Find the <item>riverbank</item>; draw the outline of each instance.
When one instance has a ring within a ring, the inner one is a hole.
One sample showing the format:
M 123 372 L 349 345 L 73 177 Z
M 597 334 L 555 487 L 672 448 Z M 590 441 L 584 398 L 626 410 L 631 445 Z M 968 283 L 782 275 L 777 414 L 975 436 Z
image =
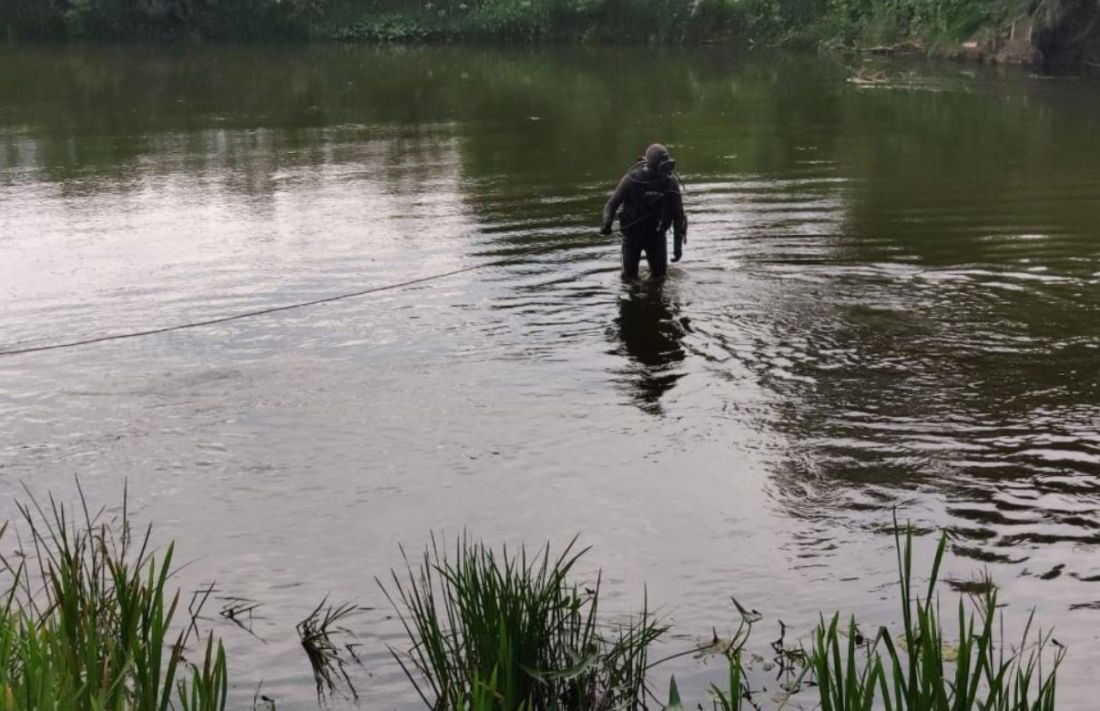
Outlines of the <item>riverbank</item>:
M 542 709 L 608 710 L 622 708 L 684 709 L 675 679 L 661 681 L 663 663 L 682 657 L 718 658 L 728 670 L 728 683 L 695 693 L 723 711 L 803 706 L 842 711 L 868 709 L 877 700 L 898 711 L 999 709 L 1003 711 L 1055 711 L 1055 679 L 1066 650 L 1046 632 L 1032 632 L 1029 617 L 1019 650 L 1005 654 L 1004 621 L 994 583 L 983 577 L 965 589 L 972 603 L 957 602 L 958 630 L 942 620 L 937 585 L 948 537 L 940 535 L 926 586 L 913 580 L 914 532 L 893 523 L 900 626 L 859 629 L 856 617 L 822 616 L 810 640 L 787 640 L 785 626 L 770 647 L 772 662 L 753 652 L 752 629 L 763 617 L 733 601 L 740 618 L 732 629 L 667 656 L 654 658 L 653 648 L 672 628 L 644 602 L 639 613 L 617 619 L 600 606 L 602 574 L 580 581 L 574 567 L 588 551 L 571 542 L 561 552 L 499 550 L 462 537 L 452 544 L 434 538 L 421 557 L 378 581 L 406 637 L 386 646 L 409 680 L 409 698 L 418 697 L 428 708 L 455 711 L 531 711 Z M 231 691 L 253 686 L 230 679 L 232 668 L 217 630 L 218 621 L 251 632 L 252 614 L 263 602 L 222 596 L 214 582 L 186 597 L 174 587 L 173 543 L 158 551 L 149 528 L 134 530 L 125 500 L 117 516 L 90 507 L 83 494 L 77 507 L 34 501 L 24 505 L 14 548 L 0 554 L 0 710 L 29 711 L 45 708 L 114 711 L 218 711 L 245 707 Z M 303 665 L 311 669 L 319 708 L 359 699 L 353 675 L 363 664 L 355 638 L 356 603 L 330 604 L 327 596 L 296 626 Z M 280 701 L 255 690 L 250 708 L 275 711 Z M 215 601 L 223 604 L 217 617 L 203 616 L 204 607 Z M 766 681 L 777 666 L 776 690 L 768 695 Z
M 414 3 L 403 0 L 272 0 L 219 2 L 110 0 L 13 0 L 0 9 L 0 33 L 11 39 L 85 39 L 109 41 L 164 38 L 198 41 L 253 41 L 257 40 L 369 42 L 642 43 L 655 45 L 726 44 L 737 47 L 817 47 L 886 53 L 912 52 L 992 62 L 1039 66 L 1052 62 L 1096 62 L 1100 57 L 1100 6 L 1083 0 L 1043 0 L 1022 5 L 1014 0 L 841 0 L 426 0 Z

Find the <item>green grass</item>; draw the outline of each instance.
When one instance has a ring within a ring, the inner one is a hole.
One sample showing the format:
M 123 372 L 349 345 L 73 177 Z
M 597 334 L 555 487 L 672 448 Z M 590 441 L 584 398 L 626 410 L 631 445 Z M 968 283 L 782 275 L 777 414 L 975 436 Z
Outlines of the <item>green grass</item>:
M 724 689 L 715 684 L 711 686 L 709 690 L 712 701 L 712 706 L 715 711 L 741 711 L 746 694 L 742 681 L 744 672 L 741 660 L 741 649 L 728 654 L 728 687 Z M 672 676 L 669 687 L 668 702 L 664 707 L 665 711 L 683 711 L 684 707 L 675 678 Z
M 410 649 L 392 651 L 425 704 L 434 709 L 592 709 L 635 708 L 644 706 L 648 648 L 665 630 L 644 607 L 639 617 L 613 625 L 599 617 L 599 579 L 591 589 L 567 581 L 570 573 L 587 549 L 577 550 L 572 542 L 560 555 L 552 557 L 548 547 L 529 560 L 526 551 L 496 553 L 480 543 L 472 544 L 464 537 L 456 543 L 451 557 L 446 556 L 434 538 L 417 567 L 407 561 L 405 579 L 393 571 L 390 587 L 382 587 L 410 637 Z
M 180 597 L 167 591 L 174 550 L 170 544 L 159 557 L 149 549 L 149 528 L 135 540 L 124 511 L 117 527 L 101 521 L 83 505 L 77 516 L 50 498 L 48 510 L 35 503 L 20 509 L 30 538 L 20 553 L 1 560 L 10 585 L 0 608 L 0 710 L 51 709 L 70 711 L 167 711 L 177 701 L 182 711 L 221 711 L 225 708 L 227 688 L 226 660 L 221 644 L 208 637 L 203 664 L 191 664 L 185 657 L 195 618 L 174 627 Z
M 667 703 L 657 702 L 646 681 L 656 666 L 689 655 L 720 654 L 728 660 L 728 680 L 703 691 L 716 711 L 762 708 L 769 700 L 783 708 L 782 698 L 761 699 L 750 687 L 742 655 L 759 614 L 736 603 L 742 621 L 731 636 L 651 662 L 649 651 L 667 630 L 644 605 L 635 617 L 609 619 L 600 606 L 600 577 L 589 588 L 573 579 L 578 563 L 587 551 L 572 542 L 556 556 L 546 546 L 530 557 L 525 549 L 496 551 L 462 537 L 448 550 L 433 538 L 420 559 L 380 585 L 408 635 L 408 647 L 390 650 L 426 706 L 441 711 L 591 711 L 683 706 L 675 679 L 670 684 Z M 0 569 L 9 584 L 0 598 L 0 711 L 225 711 L 229 684 L 226 654 L 213 634 L 200 640 L 196 620 L 205 597 L 199 594 L 188 616 L 180 613 L 180 592 L 169 592 L 174 546 L 153 552 L 148 527 L 137 537 L 128 522 L 125 499 L 120 517 L 109 521 L 90 513 L 84 500 L 75 512 L 50 500 L 45 508 L 32 500 L 20 508 L 25 535 L 14 554 L 0 555 Z M 1021 640 L 1008 644 L 997 589 L 987 577 L 942 612 L 938 590 L 947 537 L 940 537 L 926 582 L 919 586 L 914 576 L 914 534 L 895 523 L 900 632 L 884 626 L 865 636 L 855 618 L 822 617 L 809 642 L 810 652 L 784 644 L 786 627 L 771 647 L 801 702 L 808 694 L 822 711 L 1055 711 L 1056 675 L 1066 650 L 1025 618 Z M 321 603 L 297 627 L 322 700 L 343 686 L 358 696 L 344 665 L 359 661 L 351 645 L 338 646 L 333 635 L 352 633 L 344 626 L 358 607 Z
M 692 653 L 719 653 L 728 657 L 728 685 L 707 690 L 714 710 L 737 711 L 747 699 L 755 709 L 766 702 L 749 691 L 741 657 L 757 615 L 738 606 L 743 621 L 729 641 L 716 639 L 707 645 L 647 664 L 648 647 L 666 631 L 645 611 L 629 625 L 609 626 L 599 620 L 599 584 L 588 590 L 567 579 L 586 550 L 576 551 L 572 543 L 556 558 L 546 548 L 531 561 L 525 553 L 496 552 L 462 538 L 449 556 L 434 539 L 417 566 L 407 563 L 405 575 L 394 574 L 386 592 L 409 636 L 409 648 L 392 652 L 427 707 L 440 710 L 500 710 L 640 708 L 647 704 L 647 672 L 662 662 Z M 843 625 L 839 613 L 821 621 L 812 635 L 810 653 L 793 654 L 783 644 L 783 637 L 772 645 L 777 654 L 787 654 L 788 667 L 802 667 L 792 686 L 816 698 L 816 707 L 826 711 L 1054 711 L 1055 678 L 1065 650 L 1051 643 L 1050 635 L 1034 634 L 1029 616 L 1021 642 L 1009 653 L 997 622 L 1001 620 L 995 586 L 983 584 L 968 598 L 959 597 L 952 620 L 942 615 L 937 591 L 947 538 L 941 536 L 925 588 L 918 595 L 913 572 L 913 533 L 895 524 L 901 634 L 893 634 L 884 626 L 866 640 L 854 618 Z M 665 709 L 681 709 L 680 690 L 672 679 Z
M 1054 711 L 1056 673 L 1066 650 L 1052 643 L 1050 634 L 1032 633 L 1032 615 L 1027 618 L 1022 639 L 1015 652 L 1005 653 L 1005 641 L 998 631 L 999 610 L 996 587 L 985 584 L 972 596 L 970 606 L 961 596 L 955 607 L 955 628 L 943 618 L 936 590 L 948 538 L 940 536 L 927 586 L 921 596 L 913 587 L 913 536 L 910 528 L 903 535 L 895 523 L 895 542 L 898 559 L 899 598 L 903 632 L 895 637 L 883 626 L 870 641 L 864 641 L 854 618 L 843 628 L 838 614 L 819 624 L 814 635 L 811 663 L 822 711 L 852 711 L 879 708 L 894 711 Z M 1042 663 L 1045 653 L 1053 657 L 1044 673 Z

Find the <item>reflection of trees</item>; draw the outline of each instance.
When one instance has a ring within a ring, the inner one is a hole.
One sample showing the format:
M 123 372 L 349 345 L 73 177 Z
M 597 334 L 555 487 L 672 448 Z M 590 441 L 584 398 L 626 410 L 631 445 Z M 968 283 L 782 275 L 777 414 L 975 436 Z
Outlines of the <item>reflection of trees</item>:
M 300 159 L 331 138 L 318 129 L 359 127 L 356 138 L 375 137 L 386 126 L 398 134 L 447 124 L 460 137 L 465 173 L 471 178 L 511 176 L 502 193 L 528 194 L 533 179 L 550 186 L 614 180 L 648 142 L 659 139 L 676 145 L 686 171 L 704 172 L 729 163 L 722 155 L 731 152 L 767 159 L 788 142 L 773 132 L 799 125 L 798 89 L 781 80 L 781 70 L 738 69 L 737 81 L 729 79 L 736 62 L 718 52 L 668 53 L 659 50 L 611 51 L 601 49 L 473 51 L 450 48 L 404 49 L 181 48 L 167 51 L 127 48 L 4 48 L 0 90 L 6 108 L 0 126 L 21 126 L 37 144 L 34 161 L 50 179 L 63 180 L 76 171 L 123 179 L 142 157 L 156 155 L 165 147 L 158 136 L 187 134 L 186 152 L 199 160 L 214 153 L 209 132 L 270 131 L 270 150 Z M 772 111 L 763 103 L 775 92 L 780 99 Z M 731 126 L 754 127 L 751 131 L 730 131 Z M 715 151 L 714 140 L 732 143 Z M 761 146 L 742 151 L 745 142 Z
M 628 287 L 619 299 L 619 313 L 615 322 L 614 333 L 619 345 L 617 352 L 629 360 L 619 374 L 619 382 L 629 395 L 633 403 L 647 413 L 658 415 L 662 413 L 661 400 L 683 375 L 679 365 L 686 356 L 682 346 L 683 326 L 677 316 L 678 309 L 666 291 L 666 285 L 659 281 L 647 281 Z
M 1067 475 L 1094 497 L 1075 474 L 1095 471 L 1100 445 L 1085 436 L 1095 429 L 1097 311 L 1090 276 L 1100 255 L 1094 224 L 1098 199 L 1081 188 L 1095 183 L 1094 123 L 1083 119 L 1089 98 L 1050 82 L 959 77 L 952 68 L 914 88 L 861 90 L 844 83 L 844 71 L 822 60 L 759 55 L 738 59 L 725 51 L 582 48 L 498 51 L 451 48 L 190 48 L 150 51 L 131 48 L 3 48 L 0 56 L 0 167 L 26 167 L 72 191 L 129 190 L 146 176 L 183 172 L 220 177 L 227 189 L 264 201 L 284 177 L 324 180 L 323 169 L 337 165 L 376 172 L 399 193 L 412 195 L 445 172 L 487 236 L 503 250 L 526 249 L 537 236 L 549 251 L 605 243 L 591 233 L 606 192 L 647 142 L 670 142 L 688 181 L 688 205 L 719 260 L 736 248 L 735 258 L 763 275 L 751 298 L 767 324 L 751 337 L 744 363 L 778 396 L 770 423 L 797 443 L 797 462 L 775 479 L 777 487 L 811 492 L 783 496 L 784 503 L 823 510 L 822 502 L 877 492 L 887 499 L 934 476 L 939 489 L 996 509 L 1005 479 L 1062 497 Z M 622 381 L 640 407 L 658 413 L 683 357 L 674 304 L 660 291 L 622 300 L 615 328 L 619 351 L 628 361 Z M 992 289 L 1002 271 L 1026 271 L 1026 257 L 1064 281 L 1017 281 L 1024 289 Z M 785 279 L 763 272 L 765 260 L 789 269 Z M 698 330 L 731 320 L 720 313 Z
M 1079 324 L 1058 335 L 1028 336 L 1029 326 L 992 316 L 991 311 L 1025 318 L 1041 315 L 1030 302 L 1045 302 L 1042 287 L 1005 297 L 1004 304 L 979 283 L 928 283 L 880 274 L 833 275 L 826 286 L 811 284 L 772 295 L 764 306 L 769 324 L 754 335 L 745 362 L 779 398 L 772 410 L 772 425 L 790 441 L 777 466 L 771 485 L 777 503 L 793 517 L 813 519 L 837 517 L 878 526 L 889 505 L 907 505 L 921 490 L 946 499 L 961 553 L 988 560 L 1015 560 L 1027 554 L 1013 548 L 1022 542 L 1100 542 L 1096 503 L 1100 503 L 1100 437 L 1096 432 L 1098 386 L 1094 378 L 1080 376 L 1094 359 L 1087 343 L 1100 337 L 1095 324 L 1086 324 L 1088 308 L 1070 308 Z
M 839 238 L 835 258 L 854 261 L 905 260 L 932 266 L 1005 260 L 1019 243 L 1008 236 L 1092 233 L 1097 201 L 1064 199 L 1084 182 L 1094 182 L 1095 158 L 1082 147 L 1093 143 L 1093 129 L 1080 112 L 1093 110 L 1056 82 L 1039 82 L 1020 74 L 961 77 L 945 69 L 939 76 L 932 71 L 914 90 L 852 90 L 838 117 L 844 138 L 843 151 L 835 156 L 845 177 L 858 182 L 858 190 L 850 190 L 847 213 L 848 225 Z M 1095 243 L 1079 245 L 1099 254 Z
M 126 190 L 137 186 L 142 177 L 183 171 L 193 175 L 210 175 L 231 190 L 262 199 L 274 194 L 279 174 L 359 161 L 364 169 L 390 174 L 395 183 L 421 184 L 438 173 L 440 161 L 453 154 L 453 134 L 435 122 L 443 118 L 438 112 L 427 121 L 409 120 L 386 128 L 368 91 L 356 88 L 363 73 L 360 62 L 340 62 L 341 53 L 328 54 L 329 63 L 304 50 L 229 48 L 205 50 L 156 51 L 54 47 L 4 50 L 5 65 L 14 70 L 0 75 L 0 93 L 9 109 L 0 115 L 0 165 L 20 166 L 58 183 L 67 191 Z M 18 81 L 15 77 L 33 74 L 42 77 L 40 82 Z
M 846 177 L 866 182 L 865 200 L 852 204 L 857 214 L 876 205 L 919 204 L 921 194 L 960 200 L 1004 195 L 1057 181 L 1066 168 L 1087 166 L 1090 157 L 1071 146 L 1082 145 L 1089 127 L 1060 117 L 1053 102 L 1026 84 L 1009 98 L 951 91 L 858 91 L 845 86 L 841 69 L 817 60 L 764 55 L 742 60 L 723 51 L 608 50 L 604 49 L 473 51 L 454 48 L 182 48 L 174 49 L 4 48 L 0 92 L 5 108 L 0 125 L 23 127 L 39 145 L 35 161 L 45 169 L 110 171 L 159 150 L 152 137 L 165 134 L 270 130 L 275 150 L 307 152 L 330 137 L 317 129 L 359 127 L 358 139 L 392 126 L 396 132 L 446 124 L 460 139 L 465 174 L 471 178 L 511 178 L 495 195 L 527 195 L 532 186 L 602 184 L 618 176 L 645 145 L 658 138 L 674 145 L 685 174 L 773 173 L 795 169 L 809 156 L 836 163 Z M 955 197 L 935 189 L 946 176 L 953 185 L 968 175 L 982 177 Z M 204 155 L 211 147 L 201 139 L 190 150 Z
M 902 503 L 916 490 L 929 489 L 947 498 L 962 552 L 991 560 L 1017 559 L 1019 542 L 1100 541 L 1095 513 L 1082 514 L 1082 502 L 1100 500 L 1100 442 L 1094 426 L 1100 382 L 1084 376 L 1100 333 L 1093 304 L 1082 297 L 1100 250 L 1091 221 L 1097 203 L 1076 193 L 1094 176 L 1093 158 L 1084 150 L 1090 130 L 1067 93 L 1038 91 L 1036 82 L 988 84 L 956 77 L 935 77 L 918 90 L 850 90 L 827 120 L 835 122 L 836 140 L 818 152 L 841 182 L 826 190 L 843 198 L 843 219 L 811 249 L 790 255 L 789 282 L 765 299 L 768 324 L 756 335 L 748 362 L 780 397 L 773 424 L 791 439 L 789 458 L 777 465 L 773 491 L 785 510 L 798 517 L 851 516 L 866 508 L 872 526 L 889 503 Z

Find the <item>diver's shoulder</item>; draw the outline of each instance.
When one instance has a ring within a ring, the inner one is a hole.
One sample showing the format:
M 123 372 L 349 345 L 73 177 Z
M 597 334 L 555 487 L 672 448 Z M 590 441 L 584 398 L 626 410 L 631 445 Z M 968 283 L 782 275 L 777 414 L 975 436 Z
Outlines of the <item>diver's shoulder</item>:
M 634 182 L 650 184 L 660 179 L 645 168 L 645 164 L 640 162 L 631 168 L 624 178 Z

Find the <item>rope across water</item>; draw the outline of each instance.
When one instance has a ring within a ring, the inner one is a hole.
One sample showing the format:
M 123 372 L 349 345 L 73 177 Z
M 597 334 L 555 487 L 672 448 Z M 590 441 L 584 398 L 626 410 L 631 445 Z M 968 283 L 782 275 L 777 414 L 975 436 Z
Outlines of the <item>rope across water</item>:
M 514 254 L 504 258 L 427 276 L 311 300 L 253 310 L 226 316 L 137 331 L 103 335 L 76 340 L 44 345 L 10 349 L 0 351 L 0 357 L 14 356 L 40 352 L 73 348 L 100 343 L 148 336 L 208 326 L 280 312 L 292 310 L 396 289 L 437 280 L 463 273 L 509 263 L 523 257 L 546 251 L 544 246 Z

